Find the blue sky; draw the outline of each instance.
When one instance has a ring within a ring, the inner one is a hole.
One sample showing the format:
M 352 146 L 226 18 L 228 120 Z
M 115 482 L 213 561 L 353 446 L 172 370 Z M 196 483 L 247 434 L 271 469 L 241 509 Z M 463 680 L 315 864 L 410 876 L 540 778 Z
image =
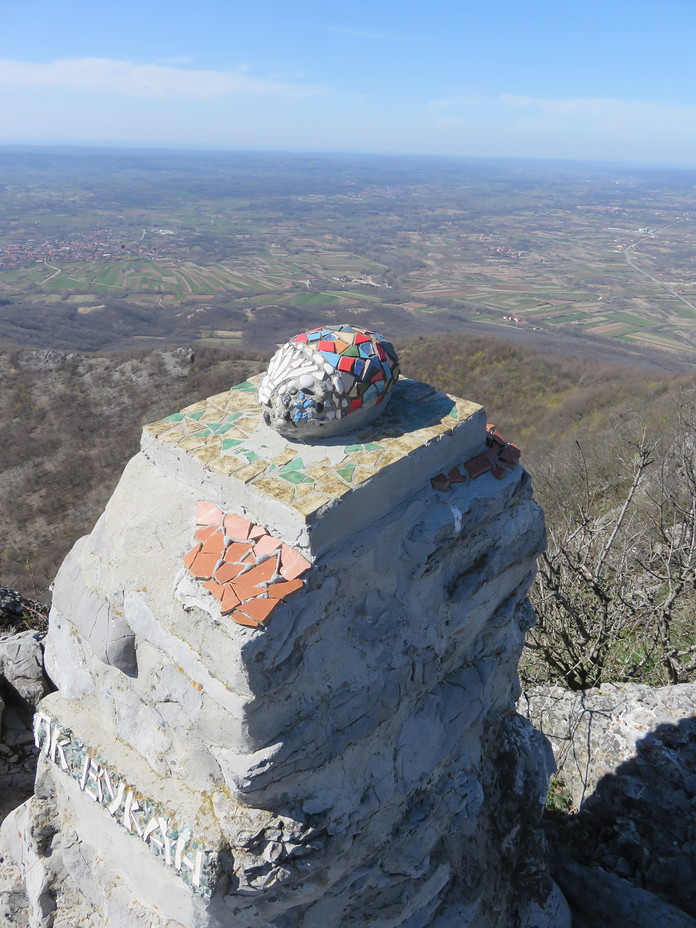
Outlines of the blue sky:
M 0 144 L 53 143 L 563 158 L 696 165 L 696 0 L 583 0 L 499 0 L 495 2 L 460 0 L 377 0 L 346 3 L 215 0 L 120 0 L 116 3 L 74 0 L 0 0 Z

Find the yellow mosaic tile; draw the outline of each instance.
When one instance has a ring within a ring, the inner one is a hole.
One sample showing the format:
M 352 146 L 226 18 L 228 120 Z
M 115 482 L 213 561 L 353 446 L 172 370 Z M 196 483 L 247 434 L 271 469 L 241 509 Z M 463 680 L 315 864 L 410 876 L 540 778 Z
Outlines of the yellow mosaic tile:
M 273 459 L 273 463 L 277 467 L 281 467 L 286 464 L 293 460 L 297 455 L 296 451 L 289 449 L 287 449 L 279 455 Z
M 254 482 L 254 487 L 271 497 L 285 503 L 292 504 L 294 497 L 295 487 L 291 484 L 284 480 L 270 477 L 261 477 Z
M 173 426 L 171 422 L 160 421 L 144 426 L 145 430 L 151 435 L 156 438 L 171 430 Z
M 334 470 L 328 462 L 325 464 L 320 462 L 306 468 L 305 472 L 316 481 L 317 481 L 329 474 L 333 474 Z
M 395 449 L 388 447 L 381 455 L 379 462 L 380 469 L 390 465 L 401 459 L 404 456 Z
M 235 473 L 236 478 L 246 483 L 248 483 L 267 469 L 268 462 L 262 459 L 251 463 Z
M 331 497 L 315 493 L 311 493 L 295 503 L 293 508 L 304 516 L 308 516 L 327 503 L 331 502 Z
M 224 419 L 225 415 L 224 411 L 216 408 L 207 408 L 203 415 L 199 418 L 198 422 L 202 424 L 219 424 Z
M 293 497 L 295 501 L 302 499 L 315 490 L 316 484 L 311 482 L 294 485 L 294 495 Z
M 203 400 L 183 408 L 181 412 L 185 414 L 190 414 L 204 410 L 208 407 L 209 404 L 207 400 Z
M 223 441 L 229 439 L 234 439 L 244 441 L 248 436 L 235 427 L 225 431 L 223 435 L 218 436 Z
M 190 435 L 181 439 L 178 443 L 179 447 L 186 451 L 193 451 L 204 446 L 207 440 L 203 437 L 197 437 Z
M 374 468 L 366 467 L 359 465 L 357 465 L 354 472 L 352 482 L 354 484 L 359 484 L 371 478 L 375 472 Z
M 232 456 L 225 456 L 211 459 L 208 463 L 208 469 L 223 476 L 233 476 L 244 466 L 244 462 Z
M 160 435 L 160 439 L 169 443 L 177 443 L 183 440 L 187 434 L 183 426 L 177 425 L 175 427 Z
M 332 498 L 337 497 L 345 493 L 348 485 L 339 477 L 331 474 L 317 481 L 315 488 L 316 490 L 327 495 Z
M 193 451 L 194 456 L 198 459 L 203 466 L 207 466 L 212 461 L 218 457 L 218 448 L 214 447 L 203 447 L 205 448 L 200 448 Z

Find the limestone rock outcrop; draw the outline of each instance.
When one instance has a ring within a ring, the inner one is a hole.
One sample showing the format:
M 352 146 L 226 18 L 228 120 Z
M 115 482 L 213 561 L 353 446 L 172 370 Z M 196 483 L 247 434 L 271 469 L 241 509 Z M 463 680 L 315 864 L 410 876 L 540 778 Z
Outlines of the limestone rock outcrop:
M 488 449 L 484 410 L 411 381 L 400 381 L 387 412 L 368 430 L 319 445 L 294 444 L 265 425 L 256 402 L 256 383 L 246 383 L 145 428 L 140 454 L 131 461 L 94 532 L 75 546 L 58 573 L 46 647 L 46 666 L 59 691 L 44 697 L 34 720 L 40 756 L 35 796 L 7 819 L 0 833 L 1 876 L 16 924 L 45 928 L 84 922 L 95 928 L 364 928 L 513 928 L 567 928 L 567 904 L 549 878 L 539 822 L 553 759 L 547 742 L 514 710 L 519 691 L 516 667 L 526 627 L 534 620 L 526 595 L 544 539 L 543 519 L 524 469 L 514 463 L 473 479 L 457 467 Z M 442 492 L 430 483 L 437 474 L 457 472 L 458 477 Z
M 577 904 L 609 925 L 614 925 L 611 912 L 602 901 L 598 910 L 591 907 L 600 899 L 615 896 L 616 924 L 621 924 L 621 912 L 653 911 L 654 924 L 670 924 L 677 916 L 665 909 L 661 920 L 656 917 L 661 901 L 683 911 L 677 924 L 696 923 L 696 830 L 693 823 L 696 806 L 696 683 L 654 688 L 643 684 L 607 684 L 581 693 L 538 687 L 524 694 L 519 709 L 549 738 L 555 752 L 559 777 L 577 812 L 559 830 L 559 839 L 574 849 L 577 861 L 569 861 L 559 879 Z M 583 872 L 582 865 L 593 868 L 597 892 L 586 893 L 582 887 L 592 884 L 593 872 Z M 641 890 L 634 900 L 631 887 Z M 649 900 L 649 892 L 659 897 Z M 635 919 L 634 924 L 649 924 Z

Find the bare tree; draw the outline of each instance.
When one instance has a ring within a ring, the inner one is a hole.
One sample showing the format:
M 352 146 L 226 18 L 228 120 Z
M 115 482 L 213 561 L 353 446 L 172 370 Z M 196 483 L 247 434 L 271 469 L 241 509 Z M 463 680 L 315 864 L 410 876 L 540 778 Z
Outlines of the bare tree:
M 629 680 L 652 683 L 684 683 L 696 670 L 696 636 L 691 618 L 696 602 L 696 409 L 692 397 L 675 411 L 676 429 L 670 441 L 649 439 L 645 432 L 633 441 L 616 438 L 616 447 L 625 453 L 612 455 L 618 480 L 611 485 L 597 473 L 580 443 L 570 471 L 575 491 L 566 493 L 548 527 L 548 549 L 540 558 L 538 578 L 531 594 L 538 622 L 528 635 L 521 671 L 526 683 L 557 682 L 577 691 L 608 681 Z

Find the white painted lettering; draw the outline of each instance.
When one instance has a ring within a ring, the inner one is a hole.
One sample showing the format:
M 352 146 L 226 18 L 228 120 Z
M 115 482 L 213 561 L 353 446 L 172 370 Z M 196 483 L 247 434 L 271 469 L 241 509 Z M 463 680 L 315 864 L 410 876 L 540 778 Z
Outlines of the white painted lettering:
M 108 805 L 107 810 L 112 817 L 113 817 L 118 810 L 123 799 L 125 788 L 125 782 L 121 781 L 118 786 L 117 793 L 112 802 Z

